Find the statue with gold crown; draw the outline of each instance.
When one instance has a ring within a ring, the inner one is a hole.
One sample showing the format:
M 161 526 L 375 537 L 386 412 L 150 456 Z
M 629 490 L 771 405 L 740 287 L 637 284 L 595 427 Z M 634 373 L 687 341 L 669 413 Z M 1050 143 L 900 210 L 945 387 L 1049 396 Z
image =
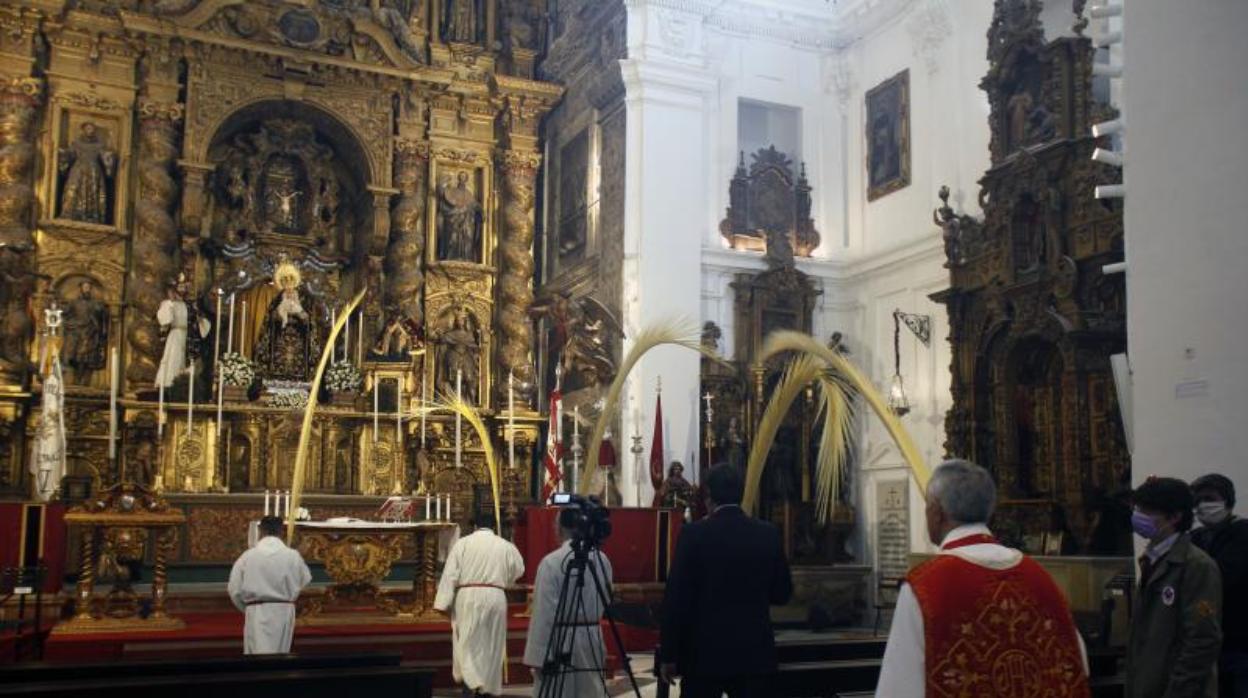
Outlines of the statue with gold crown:
M 282 260 L 276 265 L 272 282 L 277 289 L 277 295 L 268 303 L 256 355 L 263 374 L 271 380 L 302 382 L 309 380 L 311 371 L 322 350 L 316 314 L 307 308 L 310 304 L 299 268 L 290 260 Z

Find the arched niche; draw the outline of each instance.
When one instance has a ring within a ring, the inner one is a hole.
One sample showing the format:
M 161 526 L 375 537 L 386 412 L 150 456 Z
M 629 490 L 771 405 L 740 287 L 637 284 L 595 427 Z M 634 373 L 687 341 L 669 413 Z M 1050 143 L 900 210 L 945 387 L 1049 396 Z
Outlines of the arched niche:
M 375 205 L 369 190 L 377 178 L 373 158 L 353 129 L 343 120 L 312 103 L 283 100 L 265 100 L 244 105 L 219 121 L 202 159 L 214 168 L 207 184 L 211 236 L 222 244 L 236 248 L 274 246 L 314 252 L 326 260 L 358 258 L 358 251 L 366 248 Z

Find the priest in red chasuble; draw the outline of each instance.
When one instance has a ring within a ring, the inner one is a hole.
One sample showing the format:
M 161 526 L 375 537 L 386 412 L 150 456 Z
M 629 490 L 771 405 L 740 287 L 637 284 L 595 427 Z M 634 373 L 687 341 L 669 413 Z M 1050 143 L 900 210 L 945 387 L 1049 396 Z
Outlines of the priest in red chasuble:
M 937 556 L 912 570 L 900 590 L 876 695 L 889 698 L 933 697 L 1018 698 L 1043 695 L 1058 698 L 1089 696 L 1086 655 L 1066 599 L 1049 575 L 1032 558 L 996 542 L 986 524 L 994 510 L 996 486 L 986 469 L 966 461 L 950 460 L 935 469 L 927 491 L 926 518 L 930 539 L 941 548 Z

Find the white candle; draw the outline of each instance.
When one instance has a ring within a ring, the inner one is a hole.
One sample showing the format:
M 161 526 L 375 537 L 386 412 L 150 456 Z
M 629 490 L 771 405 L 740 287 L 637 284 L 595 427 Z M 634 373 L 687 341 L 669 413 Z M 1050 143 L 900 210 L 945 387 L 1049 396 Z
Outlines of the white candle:
M 164 408 L 164 379 L 165 363 L 162 357 L 158 374 L 161 378 L 158 382 L 158 437 L 163 436 L 163 427 L 165 419 Z
M 436 505 L 436 512 L 435 510 L 437 520 L 442 520 L 442 500 L 441 496 L 437 496 Z
M 220 338 L 222 298 L 225 292 L 218 286 L 216 293 L 215 322 L 212 329 L 214 337 L 214 366 L 216 371 L 220 374 Z
M 374 443 L 377 443 L 378 438 L 379 418 L 379 381 L 374 377 L 373 398 L 374 396 L 373 425 L 373 432 L 372 439 Z
M 270 512 L 270 493 L 267 488 L 264 493 L 264 516 L 269 516 Z
M 422 377 L 423 387 L 423 397 L 421 402 L 420 425 L 420 437 L 421 441 L 420 445 L 423 450 L 426 438 L 426 413 L 429 403 L 429 394 L 430 382 Z
M 246 330 L 247 304 L 246 300 L 241 301 L 241 314 L 239 324 L 239 338 L 240 342 L 239 347 L 239 354 L 246 357 L 246 349 L 244 340 L 247 336 Z
M 426 494 L 425 501 L 425 519 L 430 521 L 431 515 L 431 497 Z
M 402 459 L 401 451 L 403 442 L 402 424 L 403 410 L 403 380 L 401 376 L 396 382 L 396 413 L 395 417 L 396 425 L 396 440 L 400 450 L 400 459 Z
M 115 461 L 116 457 L 117 423 L 117 403 L 119 379 L 119 360 L 117 347 L 112 347 L 110 353 L 110 404 L 109 427 L 109 459 Z
M 514 456 L 515 458 L 514 441 L 515 430 L 514 413 L 514 372 L 509 370 L 508 381 L 508 466 L 510 470 L 514 470 L 515 466 Z
M 233 352 L 233 345 L 235 306 L 235 294 L 231 292 L 229 302 L 229 317 L 227 337 L 227 353 Z M 218 323 L 217 327 L 219 328 L 219 310 L 220 300 L 218 297 Z M 242 326 L 240 322 L 240 332 Z M 241 348 L 241 340 L 240 345 Z
M 188 374 L 187 418 L 187 429 L 188 437 L 193 434 L 193 418 L 194 396 L 195 368 L 194 360 L 192 359 L 187 370 Z
M 363 366 L 362 356 L 363 358 L 364 333 L 364 326 L 363 311 L 361 310 L 358 315 L 357 348 L 357 366 Z
M 331 363 L 335 363 L 338 361 L 337 344 L 336 339 L 331 354 Z M 331 324 L 330 322 L 331 331 L 336 322 L 336 308 L 331 308 Z
M 287 490 L 285 502 L 286 507 L 285 510 L 285 515 L 288 520 L 291 516 L 291 505 L 292 493 Z
M 445 509 L 444 507 L 445 520 L 449 521 L 452 519 L 451 502 L 451 497 L 449 494 L 445 496 Z
M 462 416 L 457 410 L 455 420 L 455 463 L 456 467 L 461 467 L 462 463 L 461 458 L 462 449 L 461 448 L 461 422 Z M 456 398 L 462 400 L 462 370 L 457 368 L 456 377 Z
M 343 344 L 343 351 L 342 353 L 344 361 L 349 361 L 349 349 L 351 330 L 350 314 L 348 313 L 345 322 Z

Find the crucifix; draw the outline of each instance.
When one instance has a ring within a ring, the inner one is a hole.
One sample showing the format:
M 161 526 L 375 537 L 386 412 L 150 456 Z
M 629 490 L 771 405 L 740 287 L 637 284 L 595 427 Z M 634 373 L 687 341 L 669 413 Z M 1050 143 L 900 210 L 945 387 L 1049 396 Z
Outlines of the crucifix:
M 713 410 L 712 405 L 713 397 L 709 390 L 701 397 L 705 404 L 705 419 L 706 427 L 704 433 L 704 445 L 706 449 L 706 457 L 705 464 L 706 468 L 712 467 L 712 452 L 714 441 L 714 437 L 712 431 L 712 424 Z

